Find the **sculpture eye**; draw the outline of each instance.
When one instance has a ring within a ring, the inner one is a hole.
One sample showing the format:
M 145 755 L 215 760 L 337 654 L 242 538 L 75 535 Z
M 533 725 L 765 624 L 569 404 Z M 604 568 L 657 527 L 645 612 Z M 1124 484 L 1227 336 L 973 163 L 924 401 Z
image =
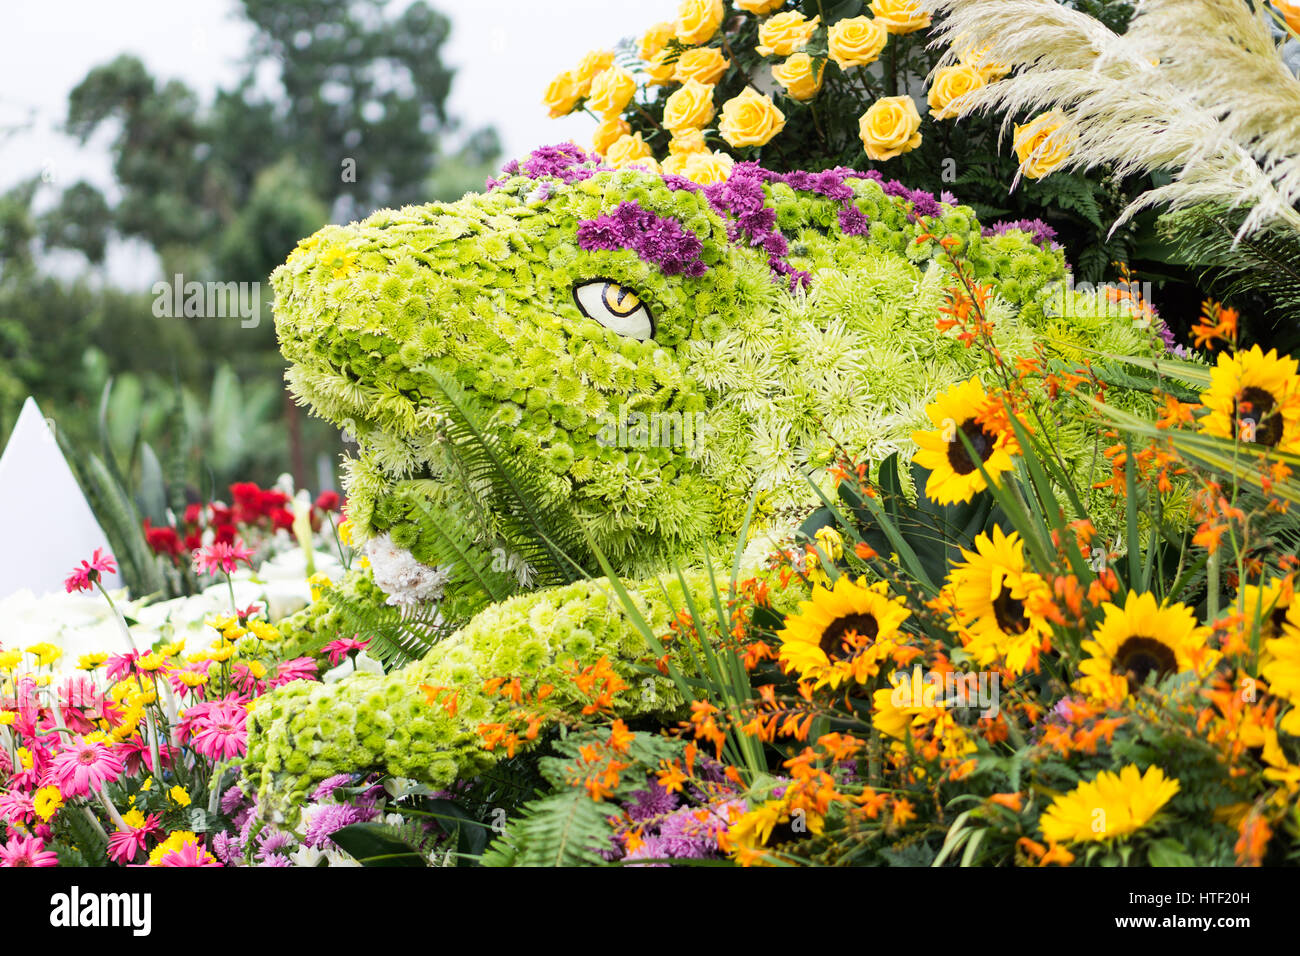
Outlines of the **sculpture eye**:
M 585 316 L 622 335 L 643 341 L 651 338 L 653 334 L 653 323 L 649 310 L 636 293 L 629 288 L 607 280 L 596 280 L 575 287 L 573 294 L 578 308 Z

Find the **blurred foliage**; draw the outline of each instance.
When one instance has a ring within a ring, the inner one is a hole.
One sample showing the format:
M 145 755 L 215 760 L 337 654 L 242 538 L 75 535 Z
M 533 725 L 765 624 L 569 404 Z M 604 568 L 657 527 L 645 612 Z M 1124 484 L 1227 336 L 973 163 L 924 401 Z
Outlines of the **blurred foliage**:
M 317 455 L 341 451 L 338 434 L 318 421 L 304 421 L 282 394 L 283 363 L 275 341 L 268 276 L 300 240 L 329 221 L 345 221 L 381 206 L 450 198 L 481 187 L 500 150 L 492 129 L 462 131 L 445 109 L 453 73 L 442 61 L 450 21 L 421 0 L 406 5 L 375 0 L 245 0 L 239 8 L 254 31 L 240 80 L 207 102 L 181 80 L 156 78 L 133 54 L 120 55 L 89 70 L 69 95 L 66 130 L 83 144 L 109 135 L 116 201 L 85 181 L 66 184 L 35 175 L 0 195 L 0 440 L 9 433 L 25 395 L 32 393 L 75 443 L 94 440 L 98 397 L 111 375 L 117 379 L 113 402 L 139 405 L 131 415 L 113 415 L 116 430 L 129 419 L 159 448 L 177 396 L 204 467 L 220 482 L 241 478 L 269 481 L 284 470 L 304 471 Z M 109 285 L 104 264 L 110 247 L 124 239 L 157 255 L 161 282 L 261 283 L 258 323 L 237 315 L 173 318 L 151 292 L 126 292 Z

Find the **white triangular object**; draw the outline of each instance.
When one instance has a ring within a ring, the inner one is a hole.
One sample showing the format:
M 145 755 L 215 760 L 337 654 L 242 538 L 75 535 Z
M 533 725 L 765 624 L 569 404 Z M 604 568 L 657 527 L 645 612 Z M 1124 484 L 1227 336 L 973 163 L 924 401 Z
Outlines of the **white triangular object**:
M 5 540 L 0 549 L 0 598 L 27 588 L 37 595 L 64 590 L 64 579 L 99 547 L 111 554 L 109 542 L 93 513 L 57 443 L 50 421 L 45 420 L 33 398 L 28 396 L 0 460 L 0 525 Z M 106 574 L 104 583 L 107 588 L 121 587 L 120 577 Z

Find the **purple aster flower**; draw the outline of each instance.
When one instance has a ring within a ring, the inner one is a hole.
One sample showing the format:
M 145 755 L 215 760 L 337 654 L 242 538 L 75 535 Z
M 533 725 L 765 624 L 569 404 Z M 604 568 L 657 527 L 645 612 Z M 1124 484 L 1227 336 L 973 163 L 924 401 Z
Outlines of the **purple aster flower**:
M 311 795 L 311 801 L 318 802 L 333 798 L 335 789 L 351 785 L 352 775 L 348 773 L 340 773 L 327 778 L 318 785 Z
M 378 814 L 373 807 L 360 807 L 347 804 L 329 804 L 320 806 L 312 816 L 304 834 L 303 843 L 310 847 L 319 849 L 332 842 L 329 838 L 332 834 L 345 827 L 354 823 L 370 821 Z
M 651 820 L 675 810 L 679 803 L 679 798 L 661 786 L 657 781 L 651 780 L 647 790 L 638 790 L 632 794 L 632 800 L 624 805 L 629 818 L 636 823 Z
M 700 257 L 704 247 L 699 237 L 675 219 L 661 216 L 633 202 L 625 201 L 620 203 L 613 213 L 580 223 L 577 234 L 579 247 L 588 250 L 606 250 L 631 249 L 643 260 L 658 265 L 665 276 L 683 274 L 691 278 L 703 275 L 707 267 Z
M 1046 246 L 1058 237 L 1056 231 L 1040 219 L 1021 219 L 1017 220 L 999 222 L 982 230 L 983 236 L 1002 235 L 1013 230 L 1023 231 L 1029 233 L 1035 243 L 1040 246 Z
M 278 853 L 290 847 L 293 842 L 292 834 L 278 830 L 265 830 L 259 837 L 259 848 L 255 855 L 257 859 L 264 861 L 270 856 Z
M 240 837 L 224 831 L 216 834 L 212 840 L 212 847 L 215 854 L 222 862 L 228 865 L 237 865 L 237 861 L 241 859 L 244 847 L 243 841 Z
M 223 794 L 220 800 L 220 807 L 223 813 L 230 815 L 235 814 L 246 802 L 247 798 L 237 784 L 228 788 Z
M 870 230 L 870 223 L 864 213 L 851 203 L 846 203 L 839 211 L 839 222 L 842 232 L 846 235 L 867 235 Z

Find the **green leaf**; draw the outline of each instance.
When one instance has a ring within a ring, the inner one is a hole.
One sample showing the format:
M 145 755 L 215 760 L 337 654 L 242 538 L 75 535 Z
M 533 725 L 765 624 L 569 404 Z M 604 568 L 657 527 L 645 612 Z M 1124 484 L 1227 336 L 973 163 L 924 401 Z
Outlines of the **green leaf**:
M 391 828 L 375 823 L 356 823 L 342 828 L 331 835 L 330 839 L 364 866 L 383 867 L 422 867 L 427 865 L 425 859 L 407 844 L 393 836 Z

